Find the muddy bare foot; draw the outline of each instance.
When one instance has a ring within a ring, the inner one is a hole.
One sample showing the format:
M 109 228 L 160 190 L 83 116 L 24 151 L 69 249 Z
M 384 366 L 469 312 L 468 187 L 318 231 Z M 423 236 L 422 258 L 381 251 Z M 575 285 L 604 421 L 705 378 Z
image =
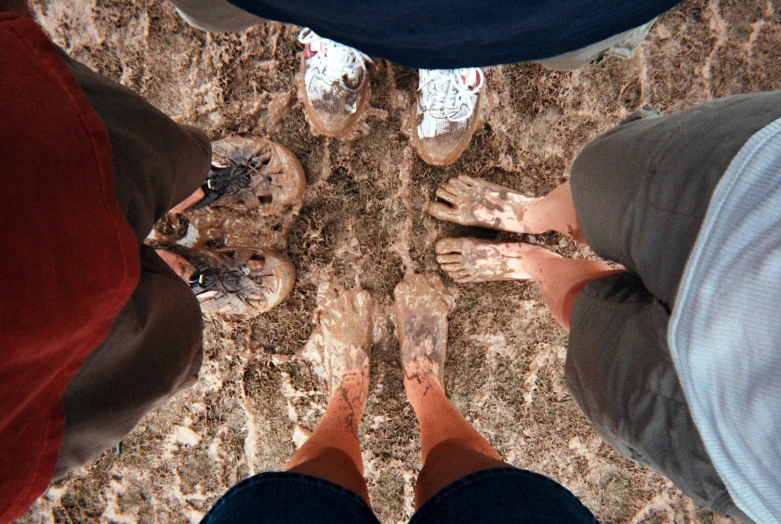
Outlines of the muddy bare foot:
M 435 273 L 409 275 L 394 288 L 395 311 L 394 320 L 400 344 L 402 369 L 405 381 L 415 381 L 421 383 L 432 378 L 444 389 L 444 369 L 447 341 L 447 316 L 455 304 L 455 299 L 447 290 L 441 280 Z
M 472 238 L 452 238 L 439 240 L 436 245 L 437 260 L 442 270 L 457 282 L 462 283 L 510 280 L 526 280 L 532 278 L 523 267 L 532 252 L 543 248 L 525 243 L 504 243 L 480 240 Z
M 441 184 L 436 192 L 436 196 L 447 203 L 435 203 L 430 206 L 429 213 L 436 218 L 469 226 L 477 226 L 517 233 L 533 233 L 524 222 L 524 214 L 530 203 L 538 200 L 523 195 L 511 189 L 467 176 L 461 175 Z
M 318 304 L 317 325 L 300 355 L 311 362 L 316 372 L 327 381 L 331 396 L 338 392 L 351 397 L 345 399 L 352 404 L 364 406 L 368 395 L 369 373 L 369 357 L 372 340 L 373 316 L 374 301 L 370 293 L 364 289 L 345 290 L 336 285 L 330 284 L 318 290 Z

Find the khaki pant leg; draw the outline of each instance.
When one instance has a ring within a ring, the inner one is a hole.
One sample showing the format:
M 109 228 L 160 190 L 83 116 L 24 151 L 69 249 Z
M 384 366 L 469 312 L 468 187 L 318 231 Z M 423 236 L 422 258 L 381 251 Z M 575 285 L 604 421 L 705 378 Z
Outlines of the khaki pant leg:
M 596 279 L 588 283 L 575 301 L 565 371 L 566 386 L 579 406 L 606 442 L 627 457 L 660 472 L 674 482 L 676 486 L 698 503 L 720 514 L 745 518 L 734 503 L 710 459 L 691 416 L 670 355 L 666 340 L 670 313 L 666 306 L 651 294 L 637 277 L 627 272 Z

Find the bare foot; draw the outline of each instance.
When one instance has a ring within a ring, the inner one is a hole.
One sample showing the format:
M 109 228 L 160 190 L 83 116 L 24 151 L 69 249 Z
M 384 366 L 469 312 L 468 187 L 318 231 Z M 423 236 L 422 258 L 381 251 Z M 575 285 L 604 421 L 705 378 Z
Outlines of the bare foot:
M 447 340 L 447 316 L 455 304 L 455 299 L 446 289 L 440 278 L 435 273 L 409 275 L 394 288 L 395 310 L 394 320 L 400 344 L 402 368 L 405 381 L 415 381 L 422 384 L 432 377 L 444 391 L 444 369 Z
M 318 308 L 317 325 L 300 355 L 313 363 L 315 371 L 327 381 L 331 396 L 339 394 L 356 409 L 364 410 L 368 393 L 369 375 L 369 357 L 372 339 L 373 315 L 374 302 L 370 293 L 363 289 L 345 290 L 336 285 L 328 285 L 318 290 Z
M 525 265 L 531 262 L 530 255 L 539 250 L 549 251 L 540 247 L 525 243 L 504 243 L 480 240 L 472 238 L 450 238 L 440 240 L 436 245 L 437 259 L 442 270 L 457 282 L 462 283 L 513 280 L 526 280 L 532 278 Z
M 516 233 L 533 233 L 524 222 L 524 214 L 530 203 L 539 199 L 527 197 L 511 189 L 467 176 L 460 175 L 440 185 L 435 195 L 449 204 L 435 203 L 430 206 L 429 213 L 436 218 L 469 226 L 478 226 Z

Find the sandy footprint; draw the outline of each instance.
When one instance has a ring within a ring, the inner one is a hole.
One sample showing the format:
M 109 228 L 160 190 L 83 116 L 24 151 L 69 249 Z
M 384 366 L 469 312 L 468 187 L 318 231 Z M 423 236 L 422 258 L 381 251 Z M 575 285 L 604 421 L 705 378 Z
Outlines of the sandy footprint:
M 444 370 L 447 342 L 447 317 L 455 304 L 455 299 L 447 290 L 439 277 L 433 273 L 409 275 L 394 288 L 395 310 L 394 321 L 400 343 L 402 369 L 406 380 L 415 380 L 422 383 L 427 378 L 433 376 L 444 390 Z
M 477 226 L 517 233 L 528 233 L 532 231 L 523 223 L 524 213 L 530 203 L 538 200 L 523 195 L 509 188 L 464 175 L 459 175 L 440 185 L 436 192 L 436 196 L 447 203 L 433 203 L 429 208 L 429 213 L 436 218 L 468 226 Z
M 360 382 L 360 389 L 349 388 L 353 391 L 361 390 L 363 398 L 359 399 L 364 404 L 368 392 L 370 352 L 372 336 L 374 301 L 370 293 L 364 289 L 346 290 L 335 284 L 328 284 L 318 289 L 318 301 L 317 324 L 300 355 L 311 362 L 316 373 L 326 380 L 331 395 L 347 381 Z
M 505 243 L 479 240 L 472 238 L 451 238 L 438 241 L 435 248 L 441 269 L 457 282 L 462 283 L 513 280 L 526 280 L 532 278 L 524 268 L 524 264 L 534 250 L 545 249 L 540 247 L 525 243 Z

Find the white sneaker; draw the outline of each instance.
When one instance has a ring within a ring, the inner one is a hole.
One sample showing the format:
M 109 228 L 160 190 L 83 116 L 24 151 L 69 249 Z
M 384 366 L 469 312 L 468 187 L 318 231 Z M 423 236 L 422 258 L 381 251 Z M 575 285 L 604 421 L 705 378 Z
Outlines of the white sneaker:
M 341 137 L 350 132 L 366 108 L 370 94 L 366 62 L 371 62 L 369 57 L 355 49 L 321 37 L 307 27 L 299 33 L 299 42 L 305 44 L 301 67 L 303 83 L 301 90 L 307 115 L 318 133 L 332 137 Z
M 428 163 L 434 165 L 448 165 L 453 163 L 466 148 L 479 123 L 479 108 L 485 82 L 484 72 L 478 68 L 463 68 L 451 70 L 420 70 L 416 112 L 417 122 L 413 135 L 413 144 L 422 158 Z

